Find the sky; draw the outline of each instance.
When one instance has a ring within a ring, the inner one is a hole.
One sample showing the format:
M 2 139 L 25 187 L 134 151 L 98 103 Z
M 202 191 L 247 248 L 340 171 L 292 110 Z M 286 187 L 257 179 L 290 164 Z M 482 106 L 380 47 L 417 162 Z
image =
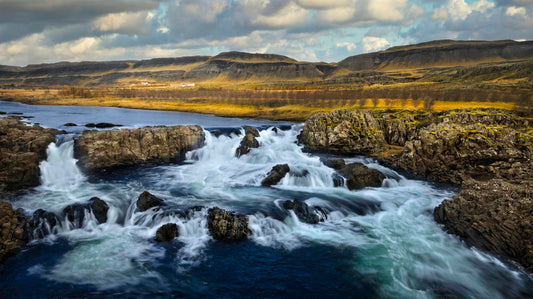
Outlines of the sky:
M 443 39 L 470 40 L 533 40 L 533 0 L 270 0 L 16 0 L 0 0 L 0 65 L 23 65 L 64 61 L 96 61 L 142 59 L 216 54 L 227 51 L 241 51 L 253 53 L 272 53 L 284 55 L 303 61 L 337 62 L 349 56 L 382 50 L 389 47 Z

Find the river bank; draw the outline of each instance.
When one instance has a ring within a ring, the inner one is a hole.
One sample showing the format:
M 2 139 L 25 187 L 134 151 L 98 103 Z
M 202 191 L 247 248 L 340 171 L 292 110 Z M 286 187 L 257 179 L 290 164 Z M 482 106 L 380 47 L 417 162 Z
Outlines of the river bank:
M 144 295 L 219 296 L 228 293 L 255 296 L 297 294 L 305 289 L 310 296 L 413 297 L 471 296 L 503 298 L 510 295 L 529 297 L 530 274 L 509 262 L 468 246 L 443 230 L 434 220 L 434 208 L 456 194 L 456 189 L 422 180 L 409 179 L 369 158 L 352 154 L 339 161 L 337 156 L 305 153 L 297 143 L 297 134 L 311 131 L 300 125 L 282 126 L 278 124 L 226 119 L 211 123 L 213 116 L 203 120 L 199 115 L 196 123 L 203 127 L 204 146 L 185 153 L 183 162 L 147 164 L 108 169 L 102 173 L 90 174 L 78 166 L 75 148 L 83 127 L 64 127 L 75 134 L 64 134 L 48 147 L 46 160 L 40 163 L 40 185 L 8 198 L 13 210 L 9 213 L 12 236 L 19 236 L 17 210 L 34 219 L 47 215 L 59 217 L 49 234 L 34 239 L 0 268 L 1 294 L 15 296 L 55 295 L 60 296 L 89 296 Z M 408 124 L 388 113 L 376 118 L 369 112 L 336 112 L 337 116 L 347 115 L 351 121 L 361 119 L 353 113 L 376 119 L 355 125 L 349 121 L 329 122 L 327 116 L 324 131 L 316 130 L 314 137 L 326 136 L 327 144 L 338 146 L 331 140 L 359 140 L 340 147 L 349 150 L 351 145 L 369 149 L 374 142 L 377 154 L 403 153 L 399 144 L 412 142 L 417 150 L 417 140 L 423 140 L 425 121 L 415 126 L 407 139 Z M 162 122 L 166 125 L 183 125 L 185 115 L 169 113 L 168 120 L 153 112 L 133 117 L 129 111 L 106 107 L 99 115 L 112 111 L 108 119 L 151 136 L 159 154 L 165 147 L 160 134 L 143 128 L 142 124 Z M 377 173 L 382 185 L 355 190 L 338 175 L 346 176 L 356 173 Z M 228 222 L 235 222 L 247 236 L 241 241 L 219 241 L 209 229 L 214 223 L 228 231 Z M 69 211 L 85 211 L 89 204 L 101 200 L 107 205 L 107 219 L 89 211 L 83 219 L 69 219 Z M 119 129 L 105 134 L 86 134 L 94 145 L 132 135 L 132 131 Z M 157 232 L 168 224 L 176 228 L 180 235 L 170 242 L 162 245 L 153 239 Z M 146 190 L 160 199 L 163 205 L 140 209 L 138 199 Z M 270 187 L 262 185 L 272 171 L 286 164 L 284 176 Z M 78 125 L 96 121 L 94 113 L 76 114 Z M 59 130 L 72 113 L 65 111 L 55 115 Z M 133 138 L 143 144 L 142 151 L 132 151 L 140 157 L 151 151 L 145 138 Z M 23 111 L 37 119 L 48 119 L 50 111 Z M 210 216 L 216 206 L 228 212 Z M 404 116 L 424 119 L 430 116 L 422 111 L 419 115 Z M 501 121 L 509 122 L 511 129 L 514 118 L 502 117 Z M 248 151 L 238 150 L 247 139 Z M 259 130 L 241 128 L 245 124 L 251 124 Z M 381 124 L 402 124 L 407 127 L 392 125 L 381 129 Z M 484 116 L 471 121 L 483 123 Z M 382 134 L 386 144 L 378 144 Z M 247 221 L 247 229 L 242 229 L 243 221 Z M 343 128 L 356 130 L 348 134 Z

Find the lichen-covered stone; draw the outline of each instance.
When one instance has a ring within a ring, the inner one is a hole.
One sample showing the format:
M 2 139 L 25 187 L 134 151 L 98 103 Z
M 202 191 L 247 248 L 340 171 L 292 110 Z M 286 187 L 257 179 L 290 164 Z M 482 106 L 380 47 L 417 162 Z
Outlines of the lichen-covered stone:
M 9 117 L 5 118 L 0 118 L 0 190 L 13 191 L 40 185 L 40 172 L 39 165 L 40 161 L 46 159 L 46 150 L 49 144 L 53 142 L 58 131 L 54 129 L 46 129 L 37 125 L 29 126 L 16 117 Z
M 221 240 L 241 240 L 246 238 L 250 233 L 248 226 L 248 218 L 244 215 L 240 215 L 235 213 L 231 211 L 226 211 L 216 207 L 208 209 L 208 219 L 207 217 L 209 231 L 214 239 Z
M 5 201 L 0 201 L 0 263 L 4 261 L 7 258 L 17 253 L 27 242 L 28 219 L 21 210 L 13 210 L 13 209 L 11 204 Z
M 95 130 L 85 131 L 76 143 L 76 156 L 81 164 L 88 169 L 92 169 L 127 166 L 149 162 L 159 163 L 164 162 L 176 162 L 184 160 L 187 151 L 200 147 L 204 144 L 205 136 L 203 129 L 199 126 L 174 126 L 170 127 L 160 126 L 155 127 L 146 127 L 135 129 L 119 129 L 104 131 L 97 131 Z

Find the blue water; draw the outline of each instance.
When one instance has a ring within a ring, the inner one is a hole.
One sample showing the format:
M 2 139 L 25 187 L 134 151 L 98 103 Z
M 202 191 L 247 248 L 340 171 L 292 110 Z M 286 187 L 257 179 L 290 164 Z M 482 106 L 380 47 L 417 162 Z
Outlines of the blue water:
M 382 187 L 351 191 L 343 187 L 335 187 L 332 178 L 333 170 L 323 165 L 318 156 L 304 153 L 295 141 L 302 125 L 287 126 L 283 123 L 221 118 L 203 115 L 112 108 L 29 106 L 12 103 L 0 103 L 0 111 L 21 112 L 35 117 L 30 119 L 52 127 L 73 121 L 70 110 L 77 112 L 77 123 L 117 120 L 125 126 L 193 123 L 215 132 L 206 131 L 206 146 L 188 153 L 184 164 L 133 167 L 100 174 L 85 174 L 77 168 L 73 154 L 73 140 L 81 129 L 76 129 L 48 147 L 48 160 L 41 163 L 42 185 L 9 200 L 16 207 L 25 209 L 29 215 L 38 208 L 58 212 L 68 205 L 98 196 L 110 205 L 107 223 L 97 224 L 88 217 L 80 229 L 72 229 L 66 219 L 49 237 L 34 240 L 17 255 L 0 267 L 0 298 L 53 297 L 192 297 L 253 298 L 257 297 L 308 298 L 529 298 L 533 297 L 533 276 L 513 264 L 466 245 L 455 237 L 444 232 L 432 217 L 433 208 L 443 200 L 454 196 L 456 189 L 421 181 L 407 179 L 369 159 L 362 157 L 347 158 L 348 162 L 361 162 L 384 173 L 389 177 Z M 246 214 L 252 234 L 247 241 L 235 242 L 214 241 L 208 232 L 206 222 L 207 208 L 215 206 Z M 303 223 L 293 213 L 282 208 L 283 201 L 301 199 L 311 206 L 317 206 L 326 211 L 327 220 L 315 225 Z M 259 147 L 238 159 L 234 154 L 242 135 L 236 134 L 244 124 L 260 127 Z M 143 212 L 135 211 L 136 199 L 145 189 L 165 200 L 168 208 Z M 260 183 L 272 166 L 287 162 L 294 172 L 273 187 L 263 187 Z M 153 240 L 157 228 L 166 223 L 177 223 L 181 235 L 171 244 L 159 244 Z M 183 212 L 194 205 L 204 207 L 188 214 Z M 106 117 L 96 120 L 94 109 Z M 310 173 L 304 177 L 296 175 L 304 170 Z M 124 117 L 130 112 L 135 114 L 136 118 Z M 284 130 L 274 130 L 271 126 L 281 126 Z M 217 131 L 211 128 L 232 128 Z

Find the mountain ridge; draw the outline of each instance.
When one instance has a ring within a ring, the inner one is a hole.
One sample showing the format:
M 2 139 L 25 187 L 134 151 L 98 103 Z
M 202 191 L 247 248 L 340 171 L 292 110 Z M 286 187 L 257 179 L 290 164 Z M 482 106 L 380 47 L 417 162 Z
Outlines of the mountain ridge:
M 358 72 L 369 71 L 405 70 L 470 65 L 491 62 L 521 61 L 533 59 L 533 41 L 516 42 L 511 40 L 489 41 L 469 41 L 438 40 L 411 45 L 395 46 L 382 51 L 350 56 L 337 63 L 311 62 L 302 62 L 283 55 L 240 52 L 236 51 L 224 52 L 214 56 L 194 56 L 159 58 L 143 60 L 101 61 L 61 62 L 28 65 L 24 67 L 0 65 L 0 85 L 82 85 L 87 86 L 117 84 L 132 84 L 146 81 L 152 83 L 180 81 L 192 81 L 196 82 L 211 81 L 217 82 L 236 81 L 256 81 L 260 82 L 295 81 L 311 82 L 315 81 L 334 80 L 359 76 Z

